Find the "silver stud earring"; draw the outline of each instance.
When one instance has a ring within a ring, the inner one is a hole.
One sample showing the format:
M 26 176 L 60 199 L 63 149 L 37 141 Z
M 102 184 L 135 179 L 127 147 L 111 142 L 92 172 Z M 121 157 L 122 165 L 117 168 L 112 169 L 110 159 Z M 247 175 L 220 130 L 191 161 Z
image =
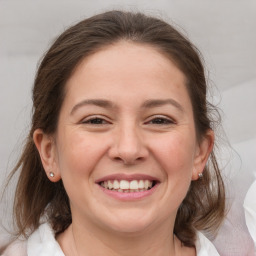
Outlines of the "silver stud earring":
M 50 172 L 49 175 L 50 177 L 54 177 L 56 175 L 52 172 Z
M 199 173 L 198 175 L 199 179 L 202 179 L 203 177 L 203 173 Z

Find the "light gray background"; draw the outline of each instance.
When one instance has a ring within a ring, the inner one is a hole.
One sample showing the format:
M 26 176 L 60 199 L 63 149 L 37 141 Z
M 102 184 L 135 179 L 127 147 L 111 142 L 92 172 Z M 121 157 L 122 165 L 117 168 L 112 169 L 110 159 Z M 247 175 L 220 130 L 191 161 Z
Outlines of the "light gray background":
M 47 0 L 41 1 L 0 0 L 0 118 L 1 122 L 0 145 L 0 186 L 6 176 L 10 171 L 21 149 L 22 142 L 26 135 L 30 120 L 31 98 L 31 88 L 38 61 L 55 37 L 68 26 L 81 19 L 99 12 L 115 8 L 133 10 L 141 10 L 147 13 L 162 17 L 179 25 L 203 53 L 209 73 L 209 82 L 217 87 L 213 92 L 213 100 L 222 110 L 223 126 L 233 151 L 228 146 L 227 139 L 219 139 L 222 149 L 219 153 L 219 157 L 225 170 L 225 179 L 229 192 L 228 196 L 231 207 L 228 217 L 214 242 L 223 255 L 247 255 L 251 249 L 252 244 L 244 222 L 242 203 L 246 192 L 256 176 L 256 48 L 256 1 L 252 0 L 224 0 L 220 1 L 200 0 L 153 0 L 121 1 L 107 0 L 101 1 Z M 5 198 L 1 205 L 1 213 L 6 207 L 5 202 L 10 200 Z M 6 213 L 0 222 L 7 225 L 8 219 Z M 5 233 L 1 228 L 0 244 Z

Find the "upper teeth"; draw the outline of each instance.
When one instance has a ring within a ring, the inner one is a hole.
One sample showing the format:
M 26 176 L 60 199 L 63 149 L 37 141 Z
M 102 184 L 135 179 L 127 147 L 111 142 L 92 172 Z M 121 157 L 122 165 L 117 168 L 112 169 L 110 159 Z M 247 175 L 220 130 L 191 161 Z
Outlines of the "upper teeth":
M 108 189 L 113 189 L 117 190 L 119 189 L 126 190 L 130 190 L 147 189 L 152 187 L 152 184 L 153 182 L 149 180 L 134 180 L 130 181 L 124 180 L 117 181 L 119 180 L 110 180 L 102 182 L 101 183 L 100 185 Z

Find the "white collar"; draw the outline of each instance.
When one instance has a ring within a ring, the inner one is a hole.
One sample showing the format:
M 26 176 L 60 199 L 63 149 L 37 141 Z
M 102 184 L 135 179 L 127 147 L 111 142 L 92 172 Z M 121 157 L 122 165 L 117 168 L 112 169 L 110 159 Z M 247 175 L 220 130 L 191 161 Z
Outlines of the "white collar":
M 36 256 L 65 256 L 58 243 L 55 238 L 54 232 L 48 223 L 43 223 L 45 224 L 41 224 L 37 230 L 33 232 L 26 242 L 27 244 L 27 253 L 19 251 L 19 255 Z M 197 231 L 197 237 L 196 246 L 197 256 L 219 256 L 218 252 L 210 241 L 201 233 Z M 12 251 L 13 253 L 13 248 L 9 248 L 4 256 L 12 256 L 15 254 L 9 254 L 8 251 Z M 24 245 L 19 248 L 25 248 Z
M 202 233 L 198 231 L 197 234 L 196 246 L 197 256 L 219 256 L 219 254 L 214 246 L 210 241 L 210 240 L 205 237 Z

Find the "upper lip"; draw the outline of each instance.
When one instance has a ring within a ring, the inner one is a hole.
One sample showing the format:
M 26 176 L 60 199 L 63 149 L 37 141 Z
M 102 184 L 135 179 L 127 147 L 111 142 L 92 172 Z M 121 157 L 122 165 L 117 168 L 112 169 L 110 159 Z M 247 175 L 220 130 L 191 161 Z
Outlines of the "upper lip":
M 99 183 L 110 180 L 125 180 L 129 181 L 136 180 L 147 180 L 160 182 L 158 181 L 160 180 L 155 177 L 149 175 L 141 174 L 127 174 L 119 173 L 117 174 L 113 174 L 105 176 L 96 180 L 95 183 Z

